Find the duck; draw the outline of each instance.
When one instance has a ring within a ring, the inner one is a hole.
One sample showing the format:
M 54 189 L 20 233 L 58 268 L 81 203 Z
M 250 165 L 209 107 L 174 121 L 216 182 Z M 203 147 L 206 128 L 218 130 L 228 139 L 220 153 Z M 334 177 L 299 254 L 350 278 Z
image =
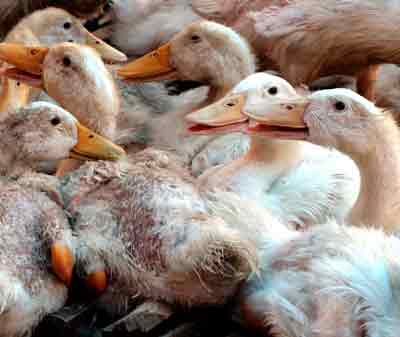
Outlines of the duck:
M 256 34 L 264 40 L 266 58 L 275 64 L 282 74 L 292 85 L 309 84 L 320 77 L 331 75 L 355 75 L 357 79 L 357 91 L 372 102 L 375 98 L 375 83 L 377 79 L 380 64 L 389 63 L 398 63 L 395 43 L 387 43 L 387 41 L 396 40 L 395 34 L 398 23 L 398 12 L 400 8 L 396 1 L 388 0 L 353 1 L 339 0 L 330 0 L 325 2 L 323 7 L 319 6 L 320 2 L 312 0 L 296 0 L 287 2 L 281 6 L 273 6 L 249 13 L 253 21 Z M 383 16 L 379 14 L 383 12 L 387 13 Z M 335 24 L 341 22 L 340 27 Z M 356 17 L 351 13 L 357 13 Z
M 244 156 L 227 164 L 215 167 L 202 174 L 198 179 L 198 184 L 204 188 L 224 188 L 235 192 L 256 202 L 270 211 L 270 213 L 291 228 L 303 229 L 334 219 L 339 222 L 344 220 L 356 202 L 360 188 L 360 176 L 357 166 L 350 158 L 335 150 L 330 150 L 305 142 L 259 137 L 255 133 L 251 138 L 250 149 Z M 225 97 L 213 104 L 187 115 L 186 118 L 190 132 L 194 134 L 225 133 L 241 131 L 247 133 L 248 118 L 242 112 L 264 111 L 263 101 L 271 110 L 277 100 L 303 97 L 283 78 L 262 72 L 251 75 L 239 83 Z
M 259 248 L 262 253 L 260 272 L 249 279 L 243 284 L 234 300 L 233 311 L 246 328 L 261 335 L 286 336 L 314 336 L 318 337 L 347 336 L 351 337 L 378 336 L 394 337 L 400 327 L 398 294 L 399 289 L 398 274 L 400 266 L 397 257 L 400 247 L 400 241 L 397 236 L 384 233 L 381 229 L 352 226 L 348 223 L 340 225 L 334 222 L 324 224 L 312 227 L 303 232 L 290 230 L 284 225 L 275 223 L 263 231 L 264 248 Z
M 106 2 L 108 0 L 85 0 L 81 1 L 49 0 L 3 0 L 0 6 L 0 14 L 1 12 L 0 20 L 1 24 L 0 29 L 0 37 L 4 36 L 17 24 L 19 20 L 37 10 L 40 10 L 52 6 L 62 7 L 67 10 L 81 17 L 87 16 L 89 14 L 99 11 Z
M 150 144 L 157 148 L 173 151 L 179 154 L 191 169 L 194 175 L 198 175 L 208 168 L 232 160 L 248 149 L 248 137 L 241 135 L 216 137 L 195 136 L 187 135 L 185 129 L 184 116 L 191 111 L 207 105 L 224 96 L 238 82 L 255 71 L 256 67 L 255 57 L 246 41 L 238 34 L 228 27 L 209 21 L 201 21 L 190 25 L 177 35 L 170 41 L 158 49 L 119 68 L 118 75 L 125 80 L 142 83 L 150 81 L 159 81 L 167 78 L 172 79 L 194 80 L 199 82 L 208 84 L 210 88 L 206 97 L 199 105 L 190 109 L 177 109 L 174 114 L 169 114 L 160 120 L 152 123 L 151 133 L 155 137 Z M 229 152 L 221 151 L 225 145 L 229 147 Z
M 396 32 L 398 3 L 391 0 L 372 0 L 366 1 L 328 0 L 322 8 L 317 0 L 297 0 L 293 1 L 283 0 L 232 1 L 216 0 L 173 0 L 165 2 L 159 1 L 148 3 L 137 1 L 121 1 L 115 6 L 111 39 L 119 47 L 126 52 L 139 54 L 153 48 L 154 44 L 162 44 L 161 35 L 164 41 L 174 34 L 174 28 L 179 29 L 186 23 L 186 19 L 197 21 L 196 14 L 201 18 L 215 21 L 231 27 L 247 39 L 257 53 L 264 69 L 279 70 L 292 85 L 309 84 L 321 77 L 332 75 L 355 75 L 357 79 L 357 91 L 367 98 L 374 101 L 375 91 L 374 87 L 377 79 L 380 63 L 398 63 L 395 44 L 382 42 Z M 158 25 L 159 29 L 154 28 L 158 18 L 167 18 L 165 24 Z M 134 28 L 131 23 L 134 17 L 134 13 L 141 16 Z M 351 13 L 359 13 L 356 21 Z M 338 28 L 335 22 L 339 21 L 344 23 Z M 388 13 L 386 16 L 378 15 L 383 12 Z M 359 32 L 370 32 L 366 36 Z M 128 36 L 136 36 L 134 40 Z M 169 9 L 171 13 L 165 14 Z
M 24 18 L 8 33 L 5 39 L 5 43 L 22 43 L 26 45 L 35 46 L 41 45 L 46 46 L 69 41 L 84 44 L 90 46 L 99 52 L 104 59 L 110 62 L 122 62 L 127 60 L 125 55 L 102 41 L 86 30 L 79 20 L 64 10 L 56 8 L 50 7 L 43 10 L 38 10 Z M 28 86 L 20 82 L 4 79 L 3 84 L 2 93 L 0 99 L 0 109 L 3 118 L 5 114 L 25 105 L 31 100 L 32 93 Z
M 335 89 L 317 91 L 306 98 L 288 99 L 278 100 L 270 110 L 267 103 L 257 112 L 249 113 L 250 118 L 259 123 L 249 130 L 268 137 L 276 137 L 280 139 L 297 139 L 328 147 L 332 147 L 350 156 L 359 168 L 361 179 L 361 189 L 356 202 L 346 220 L 353 225 L 363 225 L 382 228 L 388 233 L 396 233 L 398 229 L 398 219 L 399 211 L 397 206 L 399 181 L 397 174 L 400 170 L 399 145 L 397 141 L 399 129 L 392 115 L 379 108 L 375 104 L 354 92 L 348 89 L 339 88 Z
M 75 257 L 75 245 L 72 231 L 59 194 L 57 183 L 44 175 L 35 175 L 34 163 L 43 159 L 59 159 L 71 157 L 117 160 L 122 155 L 118 147 L 81 125 L 70 113 L 55 105 L 45 102 L 35 102 L 17 110 L 0 124 L 2 140 L 1 145 L 2 161 L 2 170 L 9 174 L 0 178 L 1 221 L 0 268 L 0 335 L 16 337 L 28 335 L 44 316 L 59 310 L 67 301 L 68 289 L 72 280 Z
M 239 210 L 234 202 L 222 202 L 230 198 L 215 193 L 207 195 L 200 192 L 192 175 L 169 153 L 151 147 L 140 152 L 132 154 L 116 162 L 104 161 L 88 162 L 62 179 L 61 189 L 67 211 L 73 220 L 73 229 L 76 240 L 76 269 L 78 274 L 92 291 L 100 296 L 99 305 L 112 315 L 126 313 L 130 298 L 135 297 L 162 301 L 178 307 L 188 308 L 207 305 L 222 305 L 230 299 L 244 280 L 257 270 L 258 258 L 255 240 L 252 236 L 257 230 L 244 232 L 239 228 L 256 227 L 246 207 Z
M 0 336 L 18 337 L 29 335 L 40 321 L 47 315 L 57 311 L 63 307 L 67 300 L 74 259 L 74 250 L 72 232 L 63 209 L 44 194 L 40 192 L 23 187 L 16 182 L 12 182 L 2 178 L 0 184 L 1 215 L 0 230 L 2 241 L 0 248 Z M 49 266 L 53 267 L 51 272 Z
M 37 172 L 37 168 L 43 160 L 59 160 L 70 158 L 116 160 L 125 154 L 122 148 L 82 125 L 74 116 L 63 109 L 47 102 L 35 102 L 16 111 L 4 120 L 0 125 L 0 132 L 2 136 L 0 174 L 4 176 L 17 178 L 29 173 Z
M 98 53 L 89 47 L 67 42 L 48 47 L 32 47 L 21 45 L 4 43 L 0 45 L 0 59 L 16 66 L 3 72 L 7 77 L 30 85 L 37 88 L 44 89 L 47 94 L 65 109 L 71 113 L 82 123 L 103 137 L 112 140 L 116 137 L 118 115 L 120 106 L 118 92 L 111 75 L 106 68 Z M 75 160 L 69 160 L 61 163 L 58 168 L 57 174 L 62 175 L 68 171 L 78 167 L 81 163 Z M 77 84 L 73 87 L 65 86 L 66 79 Z

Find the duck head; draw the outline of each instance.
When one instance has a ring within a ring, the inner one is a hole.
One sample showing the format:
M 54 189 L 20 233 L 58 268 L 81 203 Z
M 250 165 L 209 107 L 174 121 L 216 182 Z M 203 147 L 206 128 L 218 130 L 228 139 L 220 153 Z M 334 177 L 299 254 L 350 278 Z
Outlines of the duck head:
M 18 34 L 19 27 L 28 28 L 39 41 L 43 45 L 48 46 L 64 42 L 76 43 L 89 46 L 95 49 L 101 55 L 104 60 L 114 62 L 123 62 L 127 60 L 126 55 L 106 43 L 88 31 L 83 25 L 80 20 L 62 9 L 49 7 L 43 10 L 36 11 L 21 21 L 16 27 L 15 34 Z
M 52 104 L 43 102 L 36 102 L 18 110 L 7 118 L 2 124 L 1 128 L 2 140 L 6 152 L 10 154 L 10 158 L 12 158 L 20 163 L 24 163 L 28 166 L 32 166 L 31 164 L 49 160 L 53 161 L 69 158 L 76 158 L 88 160 L 117 160 L 124 155 L 123 149 L 101 136 L 90 130 L 78 122 L 74 116 L 65 110 Z
M 208 21 L 201 21 L 192 24 L 176 35 L 167 43 L 156 50 L 120 68 L 118 74 L 124 79 L 138 82 L 155 81 L 166 79 L 192 80 L 206 83 L 218 88 L 229 89 L 239 81 L 255 71 L 255 62 L 254 57 L 246 41 L 231 29 L 220 24 Z
M 254 125 L 247 128 L 247 133 L 268 137 L 287 139 L 307 140 L 318 145 L 334 147 L 345 153 L 361 154 L 369 152 L 375 141 L 371 139 L 379 128 L 380 124 L 386 120 L 387 114 L 363 97 L 348 89 L 332 89 L 318 91 L 307 97 L 296 96 L 278 100 L 276 104 L 272 106 L 266 101 L 259 113 L 246 112 L 247 117 L 252 120 Z
M 42 88 L 65 109 L 69 111 L 76 116 L 78 120 L 103 136 L 112 139 L 114 135 L 116 120 L 119 110 L 119 96 L 112 78 L 98 54 L 90 47 L 69 43 L 64 43 L 49 47 L 29 47 L 21 45 L 0 43 L 0 58 L 16 67 L 5 70 L 4 75 L 10 78 L 27 83 L 32 86 Z
M 255 120 L 252 115 L 261 120 L 267 105 L 270 123 L 278 122 L 287 126 L 295 126 L 292 122 L 292 116 L 297 110 L 292 112 L 290 115 L 282 113 L 281 102 L 283 100 L 289 104 L 289 101 L 293 100 L 297 103 L 302 98 L 288 82 L 281 78 L 267 73 L 257 73 L 251 75 L 234 87 L 232 91 L 220 100 L 200 110 L 188 114 L 185 118 L 189 125 L 189 132 L 195 134 L 227 133 L 238 132 L 248 133 L 254 128 Z

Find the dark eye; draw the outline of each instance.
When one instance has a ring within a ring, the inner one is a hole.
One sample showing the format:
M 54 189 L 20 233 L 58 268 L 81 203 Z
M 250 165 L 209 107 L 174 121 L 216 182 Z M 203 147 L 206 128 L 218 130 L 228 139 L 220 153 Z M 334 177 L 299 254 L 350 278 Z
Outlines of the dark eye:
M 71 24 L 70 22 L 65 22 L 63 26 L 64 29 L 66 30 L 70 29 L 72 25 Z
M 192 41 L 195 42 L 199 42 L 200 41 L 200 37 L 197 35 L 192 35 L 191 38 Z
M 337 101 L 335 104 L 335 109 L 338 111 L 344 111 L 346 109 L 346 105 L 345 103 L 341 101 Z
M 63 60 L 63 65 L 67 67 L 69 67 L 71 65 L 71 61 L 69 57 L 64 57 Z
M 234 107 L 236 105 L 235 102 L 229 102 L 225 104 L 227 105 L 225 106 L 230 107 Z
M 59 117 L 55 117 L 51 119 L 51 124 L 54 126 L 56 126 L 61 123 L 61 119 L 60 121 Z
M 268 93 L 271 95 L 276 95 L 278 92 L 278 88 L 276 87 L 272 87 L 268 89 Z
M 73 43 L 75 41 L 73 39 L 69 39 L 68 42 Z

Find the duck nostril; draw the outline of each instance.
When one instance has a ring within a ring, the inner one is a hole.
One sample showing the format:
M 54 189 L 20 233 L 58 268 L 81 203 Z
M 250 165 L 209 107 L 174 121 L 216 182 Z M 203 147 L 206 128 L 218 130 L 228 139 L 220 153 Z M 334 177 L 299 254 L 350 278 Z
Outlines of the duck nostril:
M 94 138 L 94 135 L 89 135 L 89 138 L 92 139 Z

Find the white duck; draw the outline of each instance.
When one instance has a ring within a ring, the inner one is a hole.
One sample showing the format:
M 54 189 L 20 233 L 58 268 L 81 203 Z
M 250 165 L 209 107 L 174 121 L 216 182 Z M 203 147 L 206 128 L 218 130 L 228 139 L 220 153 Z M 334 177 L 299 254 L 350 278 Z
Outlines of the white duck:
M 125 55 L 102 41 L 86 30 L 79 20 L 67 12 L 61 9 L 49 7 L 43 10 L 36 11 L 21 20 L 6 36 L 5 42 L 10 43 L 21 43 L 25 45 L 34 46 L 42 45 L 47 46 L 63 42 L 74 42 L 90 46 L 99 52 L 105 60 L 117 62 L 122 62 L 127 59 Z M 8 79 L 3 81 L 3 85 L 0 100 L 0 109 L 2 119 L 6 116 L 6 113 L 23 106 L 28 103 L 31 94 L 29 87 L 19 82 Z
M 206 105 L 224 96 L 235 85 L 241 80 L 255 71 L 255 60 L 250 48 L 245 40 L 231 29 L 222 25 L 208 21 L 202 21 L 190 25 L 177 35 L 169 42 L 157 50 L 138 59 L 119 69 L 119 75 L 125 79 L 137 82 L 156 81 L 167 78 L 193 80 L 209 84 L 210 90 L 207 98 L 197 107 Z M 184 157 L 186 162 L 190 164 L 193 172 L 197 174 L 206 168 L 221 163 L 229 161 L 247 150 L 248 144 L 247 137 L 236 135 L 234 140 L 232 136 L 226 137 L 203 137 L 187 135 L 185 129 L 184 116 L 195 108 L 190 109 L 179 109 L 173 114 L 168 115 L 153 124 L 151 133 L 154 138 L 152 144 L 158 148 L 176 151 L 179 155 Z M 225 150 L 221 152 L 222 144 L 230 147 L 228 154 Z M 213 160 L 213 153 L 217 153 L 217 158 Z
M 271 139 L 254 135 L 251 139 L 250 150 L 242 157 L 226 165 L 217 167 L 205 172 L 199 179 L 199 184 L 207 188 L 226 188 L 256 201 L 284 223 L 303 228 L 312 224 L 318 224 L 333 218 L 343 220 L 353 206 L 359 193 L 359 171 L 351 159 L 334 150 L 329 150 L 304 142 Z M 239 131 L 247 132 L 247 118 L 242 112 L 262 111 L 264 103 L 272 105 L 277 101 L 299 97 L 294 88 L 284 79 L 265 73 L 256 73 L 243 80 L 223 99 L 205 108 L 187 115 L 186 120 L 196 124 L 189 129 L 195 134 L 224 133 Z
M 350 156 L 358 166 L 361 174 L 361 190 L 356 203 L 348 218 L 349 222 L 356 225 L 382 226 L 385 231 L 396 233 L 399 229 L 399 220 L 400 210 L 398 206 L 400 183 L 399 130 L 392 116 L 378 108 L 371 102 L 348 89 L 324 90 L 314 93 L 307 98 L 285 99 L 272 103 L 273 107 L 266 101 L 259 110 L 245 113 L 260 124 L 249 131 L 268 137 L 275 137 L 283 139 L 300 139 L 324 146 L 333 147 Z

